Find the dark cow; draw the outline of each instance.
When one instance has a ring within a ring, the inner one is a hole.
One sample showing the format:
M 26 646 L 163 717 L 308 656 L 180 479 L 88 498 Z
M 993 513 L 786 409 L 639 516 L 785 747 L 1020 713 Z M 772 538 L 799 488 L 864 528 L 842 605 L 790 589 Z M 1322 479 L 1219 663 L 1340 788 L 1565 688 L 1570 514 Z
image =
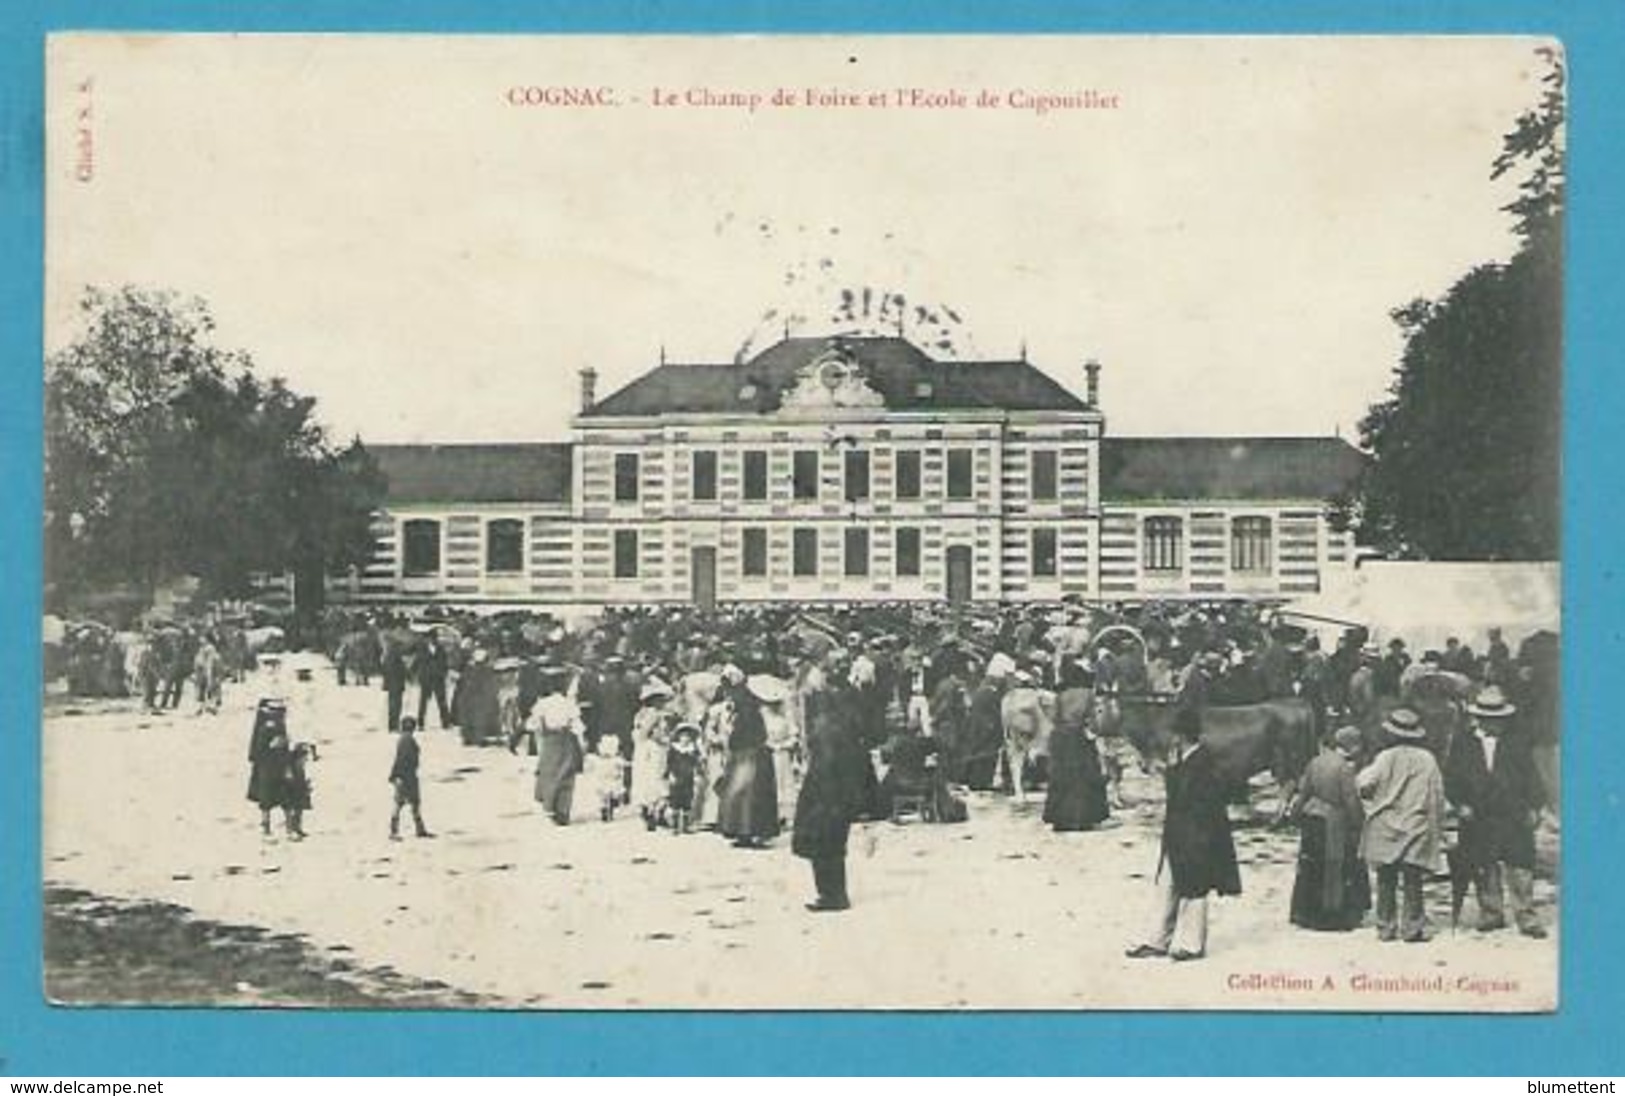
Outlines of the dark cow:
M 1268 772 L 1279 787 L 1283 807 L 1291 798 L 1301 775 L 1317 746 L 1311 705 L 1301 699 L 1291 698 L 1240 706 L 1206 706 L 1200 709 L 1203 745 L 1211 751 L 1217 775 L 1224 783 L 1243 789 L 1254 775 Z M 1117 704 L 1120 733 L 1133 745 L 1147 769 L 1165 762 L 1175 740 L 1173 725 L 1179 707 L 1172 698 L 1154 694 L 1142 696 L 1123 695 Z

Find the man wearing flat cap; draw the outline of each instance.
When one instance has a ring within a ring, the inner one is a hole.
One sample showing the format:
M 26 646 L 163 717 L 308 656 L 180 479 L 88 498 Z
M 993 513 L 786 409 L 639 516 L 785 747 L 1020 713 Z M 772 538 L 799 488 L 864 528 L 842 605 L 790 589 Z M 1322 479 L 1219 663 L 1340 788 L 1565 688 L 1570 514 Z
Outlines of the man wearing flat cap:
M 1392 941 L 1403 935 L 1405 942 L 1424 942 L 1427 937 L 1423 898 L 1424 878 L 1441 865 L 1445 792 L 1443 778 L 1433 754 L 1426 748 L 1426 731 L 1419 716 L 1408 708 L 1394 708 L 1382 727 L 1390 743 L 1356 779 L 1358 791 L 1365 804 L 1366 822 L 1360 845 L 1360 855 L 1377 873 L 1377 924 L 1379 940 Z M 1403 890 L 1403 922 L 1397 907 L 1399 890 Z
M 1547 935 L 1533 909 L 1532 889 L 1535 860 L 1534 830 L 1543 799 L 1529 741 L 1515 724 L 1516 710 L 1497 685 L 1484 688 L 1467 708 L 1473 729 L 1455 736 L 1445 768 L 1446 794 L 1461 818 L 1460 858 L 1468 867 L 1477 888 L 1481 931 L 1495 931 L 1507 926 L 1502 889 L 1510 898 L 1514 920 L 1521 934 L 1540 939 Z

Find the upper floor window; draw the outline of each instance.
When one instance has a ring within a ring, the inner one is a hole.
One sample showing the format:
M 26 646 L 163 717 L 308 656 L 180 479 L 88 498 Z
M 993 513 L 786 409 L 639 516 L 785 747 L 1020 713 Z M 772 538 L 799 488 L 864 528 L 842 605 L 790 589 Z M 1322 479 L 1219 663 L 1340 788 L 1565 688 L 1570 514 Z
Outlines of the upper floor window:
M 947 451 L 947 497 L 951 499 L 967 499 L 973 496 L 973 451 L 968 448 L 955 448 Z
M 921 454 L 918 450 L 899 450 L 895 456 L 895 494 L 897 499 L 908 500 L 919 499 L 922 493 Z
M 1231 569 L 1237 573 L 1266 574 L 1272 570 L 1272 523 L 1270 518 L 1258 516 L 1232 518 L 1231 531 Z
M 519 573 L 524 570 L 524 523 L 521 519 L 504 519 L 491 520 L 486 526 L 485 569 L 488 574 L 508 574 Z
M 614 459 L 614 500 L 618 502 L 636 502 L 639 498 L 640 466 L 639 455 L 634 453 L 617 453 Z
M 718 476 L 717 477 L 718 457 L 716 450 L 695 450 L 692 455 L 691 496 L 694 500 L 716 500 Z
M 1038 528 L 1031 531 L 1031 569 L 1033 577 L 1054 577 L 1058 574 L 1057 535 L 1055 528 Z
M 438 521 L 427 519 L 413 519 L 402 523 L 402 573 L 407 577 L 437 575 L 441 568 L 441 527 Z
M 1036 450 L 1031 453 L 1031 470 L 1030 497 L 1034 500 L 1045 501 L 1058 499 L 1058 453 L 1053 450 Z
M 796 499 L 817 499 L 819 494 L 819 452 L 815 450 L 797 450 L 793 455 L 793 494 Z
M 768 453 L 763 450 L 746 450 L 743 455 L 743 497 L 747 500 L 765 500 L 768 496 Z
M 638 574 L 638 562 L 639 540 L 638 532 L 634 530 L 618 530 L 614 532 L 613 553 L 614 577 L 618 579 L 636 578 Z
M 870 458 L 868 452 L 856 451 L 849 451 L 845 454 L 844 471 L 845 498 L 849 501 L 857 501 L 867 499 L 870 494 Z
M 1158 516 L 1144 519 L 1142 534 L 1142 557 L 1143 567 L 1146 572 L 1163 573 L 1179 573 L 1183 568 L 1183 522 L 1180 517 Z

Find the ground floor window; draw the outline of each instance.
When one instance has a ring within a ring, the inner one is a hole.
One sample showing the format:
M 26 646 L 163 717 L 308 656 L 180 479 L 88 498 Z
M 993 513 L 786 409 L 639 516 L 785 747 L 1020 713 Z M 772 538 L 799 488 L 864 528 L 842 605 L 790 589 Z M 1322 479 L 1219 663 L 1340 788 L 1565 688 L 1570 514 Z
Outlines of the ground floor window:
M 742 573 L 747 577 L 761 577 L 766 575 L 768 554 L 766 529 L 761 528 L 745 528 L 742 534 Z
M 638 574 L 638 560 L 639 538 L 636 530 L 617 530 L 614 535 L 614 577 L 618 579 L 636 578 Z
M 895 530 L 895 558 L 896 576 L 901 577 L 918 577 L 921 573 L 921 534 L 919 528 L 903 527 Z
M 402 523 L 402 574 L 407 577 L 438 575 L 441 565 L 441 527 L 438 521 L 427 519 L 413 519 Z
M 1057 532 L 1052 528 L 1040 528 L 1032 530 L 1031 543 L 1031 565 L 1033 577 L 1055 577 L 1058 571 Z
M 798 577 L 816 576 L 817 572 L 817 557 L 818 553 L 817 530 L 812 528 L 796 528 L 793 534 L 793 574 Z

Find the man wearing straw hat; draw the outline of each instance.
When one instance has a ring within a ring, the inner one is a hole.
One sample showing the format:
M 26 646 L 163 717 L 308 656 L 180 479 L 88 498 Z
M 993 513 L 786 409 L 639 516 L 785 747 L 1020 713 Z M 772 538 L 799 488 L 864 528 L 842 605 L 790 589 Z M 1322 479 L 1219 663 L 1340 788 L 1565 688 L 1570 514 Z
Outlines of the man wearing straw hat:
M 1407 943 L 1428 940 L 1423 901 L 1423 881 L 1441 863 L 1444 802 L 1444 781 L 1433 754 L 1425 747 L 1426 731 L 1419 716 L 1408 708 L 1395 708 L 1382 725 L 1390 743 L 1357 778 L 1357 789 L 1365 801 L 1366 821 L 1360 844 L 1360 856 L 1375 869 L 1377 877 L 1377 924 L 1379 940 L 1392 941 L 1402 936 Z M 1403 890 L 1403 922 L 1397 907 L 1399 890 Z
M 1446 765 L 1446 793 L 1461 817 L 1460 858 L 1471 873 L 1478 893 L 1481 931 L 1494 931 L 1506 927 L 1503 881 L 1518 931 L 1532 938 L 1544 938 L 1547 933 L 1533 910 L 1532 888 L 1535 859 L 1534 829 L 1543 799 L 1529 741 L 1514 725 L 1516 710 L 1497 685 L 1489 685 L 1466 707 L 1472 723 L 1471 732 L 1455 736 Z

